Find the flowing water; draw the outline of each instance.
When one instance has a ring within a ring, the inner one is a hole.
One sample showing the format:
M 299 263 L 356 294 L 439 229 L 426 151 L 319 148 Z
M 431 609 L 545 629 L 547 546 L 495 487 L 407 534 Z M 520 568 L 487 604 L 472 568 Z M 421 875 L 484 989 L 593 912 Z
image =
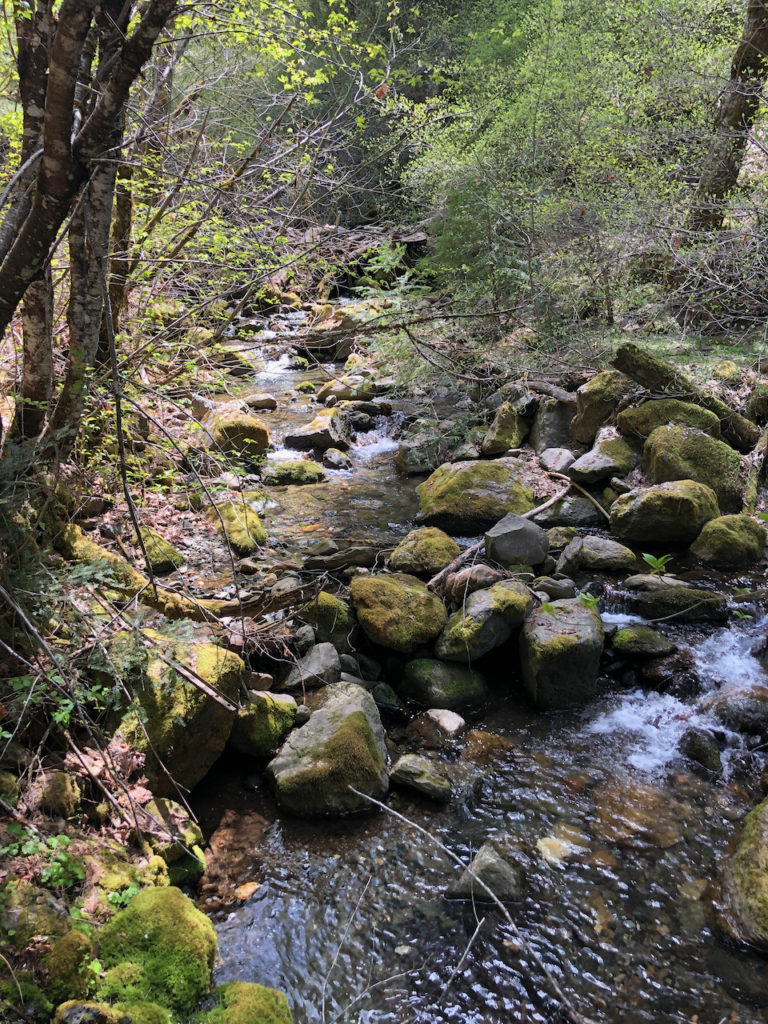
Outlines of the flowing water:
M 285 819 L 250 767 L 231 760 L 212 773 L 193 796 L 202 824 L 219 844 L 223 881 L 207 901 L 221 942 L 217 983 L 237 978 L 274 986 L 287 992 L 297 1024 L 416 1024 L 540 1022 L 566 1019 L 540 964 L 544 963 L 566 997 L 585 1017 L 609 1024 L 765 1022 L 768 1011 L 768 973 L 761 959 L 727 947 L 715 937 L 708 886 L 739 822 L 758 799 L 762 754 L 712 720 L 705 708 L 707 691 L 738 678 L 765 682 L 764 671 L 748 651 L 765 622 L 701 633 L 668 628 L 667 635 L 692 651 L 704 693 L 689 699 L 637 689 L 605 689 L 588 707 L 561 714 L 537 714 L 525 704 L 509 666 L 495 665 L 489 707 L 466 743 L 444 753 L 455 795 L 445 809 L 394 792 L 389 805 L 425 829 L 429 837 L 384 812 L 347 822 Z M 348 540 L 391 544 L 409 528 L 415 508 L 413 485 L 396 476 L 392 465 L 394 443 L 381 431 L 353 449 L 353 470 L 318 488 L 301 488 L 307 520 Z M 467 861 L 486 840 L 496 838 L 513 847 L 528 871 L 525 898 L 509 907 L 516 930 L 491 906 L 450 900 L 444 894 L 459 872 L 438 843 Z M 723 773 L 716 778 L 697 772 L 676 751 L 683 732 L 694 724 L 715 727 L 725 748 Z M 289 539 L 291 503 L 279 494 L 269 518 L 270 529 Z M 297 377 L 278 362 L 256 390 L 285 390 Z M 289 415 L 305 423 L 313 409 L 299 401 Z M 606 626 L 623 622 L 623 612 L 606 613 Z

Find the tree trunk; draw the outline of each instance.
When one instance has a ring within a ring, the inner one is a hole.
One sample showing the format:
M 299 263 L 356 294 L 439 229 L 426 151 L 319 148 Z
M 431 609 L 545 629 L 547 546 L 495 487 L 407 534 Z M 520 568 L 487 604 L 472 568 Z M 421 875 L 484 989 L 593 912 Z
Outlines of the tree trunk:
M 748 140 L 758 109 L 768 66 L 768 7 L 765 0 L 747 0 L 747 10 L 742 36 L 733 58 L 730 77 L 718 106 L 715 122 L 715 136 L 698 186 L 689 224 L 693 230 L 714 230 L 722 226 L 725 201 L 736 185 Z

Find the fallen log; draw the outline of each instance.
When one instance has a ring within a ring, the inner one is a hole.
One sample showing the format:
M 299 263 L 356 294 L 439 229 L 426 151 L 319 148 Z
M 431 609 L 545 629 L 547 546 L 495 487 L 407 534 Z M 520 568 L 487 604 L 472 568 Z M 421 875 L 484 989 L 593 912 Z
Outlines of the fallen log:
M 577 396 L 575 392 L 570 392 L 546 381 L 536 380 L 525 381 L 527 387 L 531 390 L 535 392 L 544 394 L 554 398 L 567 406 L 575 408 L 577 405 Z
M 625 343 L 618 348 L 611 365 L 650 391 L 669 397 L 676 397 L 692 402 L 710 410 L 719 418 L 723 438 L 740 452 L 751 452 L 760 439 L 760 431 L 756 424 L 738 413 L 719 399 L 708 394 L 676 367 L 651 355 L 633 343 Z

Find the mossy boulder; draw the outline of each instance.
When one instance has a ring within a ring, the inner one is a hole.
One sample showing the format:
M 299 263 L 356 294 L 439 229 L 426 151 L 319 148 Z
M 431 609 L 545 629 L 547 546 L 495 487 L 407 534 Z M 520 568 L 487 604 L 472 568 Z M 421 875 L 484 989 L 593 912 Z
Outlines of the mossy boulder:
M 448 565 L 459 555 L 460 549 L 457 543 L 443 531 L 434 527 L 426 527 L 411 531 L 395 548 L 389 560 L 389 568 L 396 572 L 411 574 L 420 578 L 429 579 Z
M 225 410 L 213 415 L 210 431 L 213 446 L 225 453 L 255 458 L 264 454 L 270 446 L 270 438 L 268 428 L 260 419 L 242 411 L 232 410 Z
M 482 440 L 481 451 L 484 456 L 493 456 L 502 454 L 510 449 L 518 448 L 528 433 L 528 424 L 510 402 L 504 402 L 497 411 L 490 427 Z
M 583 538 L 578 553 L 578 567 L 594 571 L 616 572 L 635 568 L 637 561 L 634 552 L 628 547 L 610 539 L 596 536 L 588 536 Z
M 720 437 L 720 421 L 716 414 L 700 406 L 671 398 L 648 401 L 639 406 L 623 410 L 617 415 L 617 426 L 621 433 L 627 436 L 645 439 L 657 428 L 669 424 L 679 424 L 697 428 L 716 438 Z
M 427 708 L 438 708 L 456 711 L 481 708 L 487 699 L 487 687 L 481 674 L 465 666 L 421 657 L 406 664 L 401 678 L 396 684 L 396 688 L 401 697 Z
M 184 556 L 175 546 L 165 539 L 155 530 L 146 526 L 141 526 L 141 536 L 149 565 L 152 571 L 159 574 L 170 572 L 180 567 L 184 561 Z
M 621 496 L 612 504 L 610 512 L 610 523 L 612 531 L 620 539 L 662 547 L 666 545 L 687 545 L 699 535 L 705 523 L 719 516 L 717 498 L 713 490 L 704 484 L 686 479 L 633 490 Z
M 237 555 L 246 556 L 252 553 L 266 542 L 267 534 L 256 511 L 252 508 L 245 493 L 241 498 L 222 502 L 208 508 L 206 512 L 207 516 L 222 533 Z
M 653 483 L 681 480 L 693 480 L 710 487 L 717 497 L 720 510 L 725 513 L 741 512 L 742 505 L 741 458 L 729 445 L 695 428 L 671 425 L 657 428 L 646 440 L 643 451 L 643 470 Z
M 459 610 L 450 618 L 435 644 L 435 652 L 438 658 L 450 661 L 472 662 L 508 640 L 514 630 L 520 627 L 533 605 L 533 596 L 527 586 L 514 581 L 502 581 L 486 589 L 476 591 L 468 596 Z
M 139 711 L 129 711 L 120 724 L 120 734 L 134 748 L 145 754 L 145 770 L 154 794 L 165 796 L 175 792 L 175 787 L 161 765 L 165 766 L 172 779 L 183 788 L 191 789 L 203 778 L 225 748 L 234 720 L 234 712 L 209 695 L 212 690 L 234 704 L 237 699 L 245 665 L 238 656 L 214 643 L 197 640 L 191 642 L 179 641 L 152 630 L 143 630 L 139 638 L 124 635 L 115 642 L 121 645 L 130 645 L 137 650 L 137 659 L 145 652 L 140 682 L 134 694 Z M 199 680 L 207 692 L 191 680 Z
M 747 568 L 754 565 L 763 555 L 766 542 L 766 528 L 746 514 L 721 516 L 706 523 L 698 537 L 691 547 L 691 553 L 702 562 L 720 568 Z
M 266 463 L 261 472 L 262 482 L 267 485 L 300 485 L 321 483 L 326 480 L 326 472 L 316 463 L 303 458 L 299 460 L 288 460 Z
M 570 432 L 573 439 L 582 444 L 591 444 L 600 426 L 607 420 L 620 400 L 630 387 L 630 383 L 625 375 L 617 371 L 607 370 L 597 374 L 576 390 L 577 406 L 576 414 L 570 425 Z
M 700 622 L 726 622 L 728 615 L 726 598 L 721 594 L 682 585 L 672 585 L 652 589 L 636 591 L 632 597 L 632 606 L 640 615 L 649 620 L 673 618 L 677 623 Z
M 520 646 L 522 677 L 526 690 L 536 706 L 542 710 L 558 709 L 590 699 L 596 693 L 598 672 L 603 648 L 603 631 L 600 618 L 593 609 L 587 607 L 579 600 L 566 599 L 555 601 L 534 611 L 523 625 Z
M 509 512 L 522 514 L 535 508 L 533 490 L 519 480 L 525 465 L 515 458 L 502 458 L 491 461 L 467 461 L 443 464 L 418 488 L 420 509 L 416 521 L 429 525 L 436 526 L 449 532 L 472 535 L 488 529 Z
M 91 982 L 88 974 L 84 969 L 88 961 L 93 958 L 93 949 L 90 939 L 80 931 L 72 930 L 54 941 L 46 958 L 49 980 L 47 987 L 48 996 L 57 1004 L 73 999 L 84 999 L 88 996 Z
M 306 451 L 310 450 L 323 451 L 333 448 L 345 451 L 349 449 L 351 441 L 351 433 L 348 421 L 343 412 L 335 408 L 320 409 L 315 418 L 308 424 L 295 430 L 286 436 L 284 442 L 286 447 Z
M 119 1003 L 145 1002 L 159 1004 L 180 1015 L 191 1013 L 196 1004 L 210 990 L 211 974 L 217 951 L 216 931 L 208 918 L 176 887 L 145 889 L 137 894 L 127 908 L 116 914 L 103 928 L 98 939 L 98 954 L 106 972 L 97 992 L 97 997 Z
M 76 1000 L 67 1001 L 58 1006 L 53 1018 L 53 1024 L 134 1024 L 133 1018 L 124 1010 L 110 1004 L 93 1001 Z
M 286 996 L 278 990 L 253 983 L 233 981 L 214 990 L 213 997 L 219 1004 L 202 1017 L 202 1024 L 293 1024 L 293 1020 Z
M 178 802 L 163 798 L 156 798 L 145 805 L 138 814 L 139 821 L 142 831 L 146 831 L 148 843 L 153 852 L 169 865 L 181 860 L 186 853 L 203 842 L 202 832 L 198 824 L 192 820 L 188 811 Z
M 722 929 L 735 941 L 768 950 L 768 800 L 764 800 L 748 815 L 736 849 L 719 865 L 719 907 L 718 920 Z
M 594 484 L 614 476 L 623 477 L 633 469 L 637 461 L 637 456 L 626 441 L 616 435 L 614 431 L 607 428 L 598 434 L 594 447 L 571 464 L 567 472 L 574 481 L 584 484 Z
M 331 643 L 341 654 L 354 650 L 354 643 L 357 630 L 357 625 L 353 612 L 346 602 L 327 592 L 321 591 L 313 600 L 301 608 L 299 617 L 313 626 L 318 642 Z
M 234 723 L 229 741 L 230 747 L 248 757 L 263 758 L 272 757 L 292 728 L 296 715 L 297 705 L 295 700 L 291 695 L 256 691 L 250 691 L 246 704 L 241 709 Z
M 350 786 L 375 799 L 380 799 L 387 793 L 386 751 L 383 727 L 374 700 L 359 684 L 340 683 L 326 687 L 324 704 L 313 713 L 308 723 L 291 733 L 277 756 L 266 769 L 280 807 L 299 816 L 342 815 L 371 809 L 369 802 L 351 791 Z
M 768 383 L 761 381 L 754 386 L 747 401 L 746 411 L 749 418 L 762 425 L 768 422 Z
M 43 773 L 39 779 L 40 793 L 40 807 L 49 814 L 59 817 L 66 818 L 72 817 L 79 807 L 82 797 L 80 786 L 73 775 L 65 771 L 51 770 Z
M 52 937 L 61 936 L 69 930 L 70 920 L 67 908 L 47 890 L 35 886 L 28 882 L 12 880 L 1 890 L 0 909 L 0 940 L 9 941 L 18 949 L 23 949 L 34 935 L 42 935 Z
M 393 573 L 359 577 L 352 580 L 350 591 L 352 601 L 360 626 L 371 641 L 392 650 L 409 653 L 434 639 L 443 629 L 447 616 L 442 600 L 428 590 L 423 582 L 408 574 Z
M 672 653 L 676 649 L 674 644 L 652 627 L 641 625 L 630 625 L 619 630 L 613 635 L 611 643 L 613 649 L 620 653 L 637 657 L 653 657 L 666 655 Z

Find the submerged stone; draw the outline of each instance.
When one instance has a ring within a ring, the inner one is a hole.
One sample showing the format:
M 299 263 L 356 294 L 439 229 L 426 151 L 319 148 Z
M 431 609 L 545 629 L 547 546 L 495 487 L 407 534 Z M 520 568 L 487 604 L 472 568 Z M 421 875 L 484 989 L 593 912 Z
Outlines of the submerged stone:
M 428 758 L 414 754 L 405 754 L 399 758 L 393 766 L 390 776 L 390 782 L 415 791 L 433 800 L 440 802 L 446 802 L 450 799 L 451 791 L 451 783 L 447 776 Z
M 483 677 L 478 673 L 464 666 L 427 658 L 419 658 L 406 664 L 401 680 L 395 684 L 401 696 L 427 708 L 440 708 L 455 711 L 482 707 L 487 697 L 487 689 Z
M 501 901 L 516 901 L 524 896 L 526 884 L 526 873 L 524 867 L 516 861 L 498 842 L 487 841 L 480 848 L 470 864 L 454 886 L 449 887 L 447 894 L 450 898 L 469 899 L 485 902 L 490 900 L 489 890 Z

